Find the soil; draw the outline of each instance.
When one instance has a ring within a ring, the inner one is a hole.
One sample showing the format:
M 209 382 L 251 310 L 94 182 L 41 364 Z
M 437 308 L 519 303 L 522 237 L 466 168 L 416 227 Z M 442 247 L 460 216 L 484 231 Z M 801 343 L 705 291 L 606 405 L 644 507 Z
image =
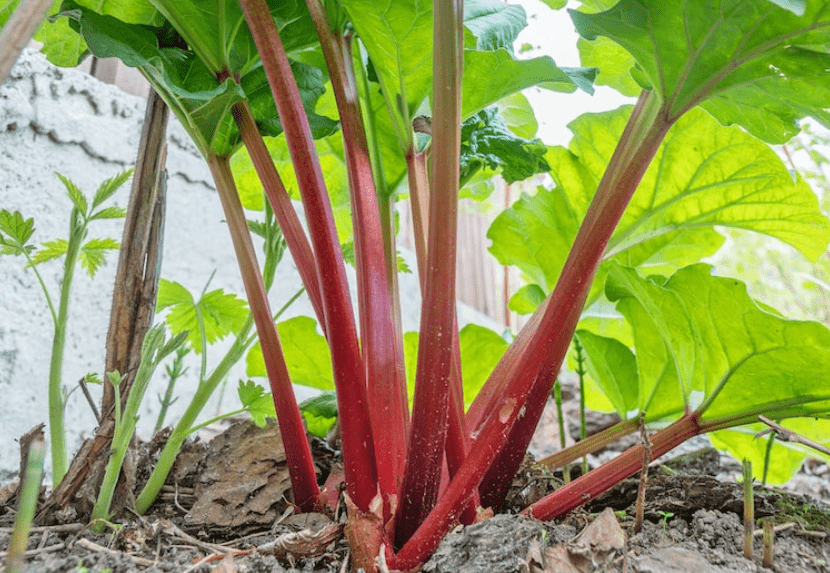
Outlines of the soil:
M 272 424 L 261 430 L 246 421 L 238 421 L 209 442 L 198 440 L 187 445 L 159 498 L 145 517 L 128 514 L 99 535 L 79 523 L 57 523 L 33 528 L 23 572 L 34 573 L 130 573 L 134 572 L 221 573 L 337 572 L 349 570 L 349 550 L 341 530 L 346 518 L 341 505 L 333 515 L 311 514 L 293 515 L 288 499 L 290 488 L 278 431 Z M 768 571 L 762 564 L 764 546 L 760 528 L 754 532 L 754 557 L 748 560 L 743 554 L 743 490 L 734 480 L 735 464 L 704 444 L 698 449 L 653 465 L 649 473 L 644 526 L 638 534 L 633 532 L 637 479 L 626 480 L 588 505 L 556 522 L 543 523 L 517 515 L 515 511 L 555 488 L 562 477 L 527 463 L 517 476 L 506 506 L 493 518 L 449 533 L 431 559 L 421 569 L 426 573 L 586 573 L 593 570 L 650 573 L 692 572 L 699 573 Z M 755 518 L 770 518 L 775 525 L 773 570 L 781 572 L 830 572 L 830 508 L 825 503 L 827 466 L 810 461 L 795 484 L 812 488 L 812 496 L 771 488 L 755 487 Z M 337 467 L 337 454 L 323 440 L 312 442 L 321 480 Z M 7 547 L 14 515 L 13 502 L 4 499 L 0 489 L 0 550 Z M 145 446 L 138 467 L 138 482 L 147 479 L 162 436 Z

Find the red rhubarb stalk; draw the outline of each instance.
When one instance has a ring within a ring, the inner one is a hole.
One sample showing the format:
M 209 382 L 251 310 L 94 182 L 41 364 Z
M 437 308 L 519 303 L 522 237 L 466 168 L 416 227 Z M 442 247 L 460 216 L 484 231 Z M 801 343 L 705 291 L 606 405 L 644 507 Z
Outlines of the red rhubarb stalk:
M 295 209 L 270 156 L 263 139 L 256 125 L 247 102 L 241 102 L 234 105 L 232 111 L 244 143 L 264 189 L 267 198 L 273 210 L 306 290 L 319 322 L 325 334 L 325 318 L 313 252 Z
M 310 511 L 316 506 L 319 496 L 315 470 L 301 414 L 298 408 L 279 340 L 267 299 L 267 294 L 258 265 L 255 252 L 227 158 L 208 154 L 207 161 L 213 176 L 230 232 L 251 310 L 258 332 L 274 402 L 290 475 L 295 503 L 304 511 Z
M 534 403 L 525 404 L 528 415 L 522 417 L 508 440 L 507 449 L 496 463 L 499 469 L 490 470 L 490 477 L 496 479 L 483 482 L 480 489 L 483 496 L 493 499 L 492 492 L 506 491 L 504 481 L 509 481 L 518 469 L 521 458 L 509 451 L 526 451 L 555 377 L 565 357 L 605 248 L 648 166 L 673 122 L 667 117 L 656 94 L 644 91 L 640 96 L 583 221 L 550 298 L 550 303 L 544 306 L 544 314 L 518 368 L 534 370 L 536 374 L 547 373 L 536 378 L 536 383 L 545 386 L 545 391 L 532 392 Z
M 482 485 L 481 491 L 497 490 L 503 486 L 495 482 L 509 474 L 511 480 L 517 468 L 510 469 L 503 466 L 491 471 L 491 466 L 505 447 L 525 452 L 527 444 L 513 444 L 509 439 L 516 423 L 536 426 L 538 418 L 532 419 L 534 413 L 542 411 L 527 402 L 535 383 L 549 385 L 565 357 L 590 288 L 592 279 L 611 234 L 670 125 L 661 113 L 659 102 L 645 92 L 639 100 L 609 167 L 608 173 L 617 173 L 617 180 L 603 179 L 592 202 L 549 302 L 541 307 L 543 314 L 536 331 L 528 343 L 501 394 L 494 394 L 492 405 L 497 400 L 500 405 L 485 408 L 489 413 L 462 466 L 432 511 L 396 556 L 395 566 L 402 569 L 414 566 L 431 554 L 459 513 L 463 503 L 479 485 L 485 471 L 496 480 Z M 628 169 L 614 168 L 614 164 L 625 160 Z M 536 392 L 536 396 L 546 397 L 546 393 Z M 513 458 L 506 454 L 502 460 Z
M 448 426 L 446 444 L 446 454 L 448 469 L 447 477 L 452 477 L 463 462 L 469 445 L 464 416 L 463 382 L 461 372 L 460 348 L 458 334 L 457 312 L 454 312 L 452 349 L 453 353 L 452 366 L 450 373 L 450 395 Z M 430 195 L 427 182 L 426 157 L 424 153 L 420 153 L 410 150 L 406 155 L 408 177 L 410 188 L 410 200 L 413 217 L 413 229 L 415 241 L 418 273 L 422 296 L 425 292 L 427 227 L 424 221 L 428 207 Z M 476 515 L 476 508 L 479 504 L 477 493 L 470 501 L 461 521 L 470 524 Z
M 369 414 L 374 431 L 373 435 L 379 486 L 385 500 L 397 497 L 400 476 L 406 460 L 406 430 L 403 412 L 408 407 L 399 377 L 397 356 L 381 223 L 367 140 L 363 127 L 357 86 L 352 65 L 352 55 L 348 39 L 334 32 L 329 24 L 325 11 L 319 0 L 306 0 L 319 38 L 330 75 L 341 124 L 350 192 L 353 221 L 361 338 L 369 403 Z
M 560 488 L 524 510 L 522 514 L 542 520 L 554 519 L 584 504 L 642 469 L 643 457 L 643 446 L 639 444 L 630 448 L 612 460 Z M 702 432 L 703 429 L 698 422 L 698 412 L 686 416 L 651 436 L 653 459 L 661 456 L 680 444 Z
M 410 446 L 396 523 L 396 541 L 400 546 L 411 536 L 434 504 L 438 493 L 447 427 L 449 387 L 453 356 L 453 334 L 455 311 L 456 240 L 461 116 L 461 82 L 463 63 L 463 3 L 459 0 L 440 0 L 435 3 L 433 12 L 434 48 L 433 73 L 433 145 L 436 152 L 433 158 L 427 249 L 427 269 L 422 309 L 414 403 L 410 439 Z
M 298 184 L 307 216 L 324 306 L 335 380 L 347 490 L 352 500 L 361 511 L 368 511 L 371 500 L 378 494 L 374 450 L 366 445 L 374 443 L 367 406 L 366 382 L 342 254 L 322 173 L 308 122 L 288 58 L 265 0 L 240 0 L 240 4 L 260 55 L 284 131 L 292 161 L 296 168 Z

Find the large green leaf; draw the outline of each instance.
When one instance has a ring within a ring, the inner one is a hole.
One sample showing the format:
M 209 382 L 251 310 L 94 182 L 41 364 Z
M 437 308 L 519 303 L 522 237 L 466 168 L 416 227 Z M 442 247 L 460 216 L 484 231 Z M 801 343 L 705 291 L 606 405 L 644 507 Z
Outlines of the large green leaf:
M 125 64 L 138 68 L 153 85 L 184 126 L 202 153 L 230 154 L 239 144 L 239 134 L 229 110 L 235 103 L 247 99 L 254 115 L 264 133 L 277 136 L 282 127 L 275 120 L 275 107 L 256 54 L 248 52 L 252 45 L 233 43 L 227 44 L 227 60 L 244 71 L 239 83 L 230 77 L 219 85 L 214 74 L 195 53 L 169 47 L 160 47 L 160 39 L 166 41 L 167 30 L 125 23 L 118 19 L 79 8 L 66 13 L 71 16 L 94 54 L 101 57 L 119 57 Z M 304 104 L 309 112 L 318 136 L 331 133 L 337 124 L 333 121 L 313 114 L 314 105 L 324 90 L 322 72 L 302 64 L 295 64 L 294 69 Z M 229 38 L 242 38 L 244 34 L 227 32 Z M 303 37 L 297 36 L 295 45 L 302 46 Z M 242 20 L 234 20 L 246 29 Z
M 508 347 L 508 343 L 497 333 L 483 326 L 469 324 L 459 331 L 459 342 L 461 354 L 463 388 L 465 404 L 469 405 L 481 389 L 495 366 Z M 404 336 L 404 353 L 410 403 L 414 396 L 414 387 L 419 337 L 417 332 L 407 332 Z
M 714 0 L 710 2 L 666 2 L 662 0 L 622 0 L 609 10 L 595 15 L 572 11 L 571 15 L 579 33 L 590 40 L 603 35 L 626 49 L 637 62 L 639 82 L 652 86 L 662 99 L 669 117 L 678 117 L 693 106 L 700 104 L 725 125 L 739 124 L 754 135 L 771 143 L 783 143 L 799 131 L 798 120 L 808 116 L 830 126 L 830 116 L 825 109 L 830 98 L 830 55 L 827 51 L 827 35 L 830 30 L 830 3 L 826 0 L 810 0 L 801 16 L 765 0 Z
M 512 53 L 514 43 L 520 31 L 527 27 L 527 22 L 524 9 L 520 6 L 507 4 L 499 0 L 464 0 L 464 25 L 476 38 L 476 50 L 493 50 L 504 48 Z
M 431 89 L 432 73 L 432 0 L 342 0 L 341 4 L 346 10 L 372 61 L 400 142 L 404 147 L 411 138 L 411 121 L 417 109 Z
M 715 432 L 708 435 L 714 447 L 732 452 L 736 458 L 740 456 L 751 461 L 754 478 L 760 481 L 763 477 L 764 465 L 769 439 L 769 435 L 760 438 L 755 436 L 769 427 L 759 423 Z M 770 464 L 766 482 L 774 484 L 784 484 L 797 473 L 806 457 L 820 458 L 827 462 L 827 456 L 822 457 L 817 451 L 792 441 L 774 440 L 770 455 Z M 792 432 L 826 446 L 830 443 L 830 421 L 822 419 L 808 418 L 794 418 L 781 421 L 781 425 Z
M 640 407 L 652 417 L 661 409 L 663 399 L 656 393 L 648 400 L 643 398 L 655 387 L 660 386 L 663 392 L 681 396 L 685 403 L 703 410 L 701 420 L 716 423 L 764 414 L 772 418 L 814 414 L 825 415 L 830 411 L 830 388 L 826 383 L 826 373 L 830 367 L 830 330 L 818 323 L 788 320 L 764 311 L 747 295 L 745 285 L 737 280 L 710 276 L 709 265 L 698 264 L 681 269 L 669 279 L 641 279 L 633 269 L 615 265 L 609 271 L 606 293 L 633 326 L 638 367 Z
M 158 26 L 162 24 L 163 18 L 158 11 L 149 0 L 76 0 L 79 5 L 83 6 L 103 15 L 113 16 L 127 23 L 136 24 L 144 24 Z
M 616 339 L 597 335 L 587 330 L 579 330 L 576 334 L 585 352 L 587 371 L 592 380 L 596 382 L 617 413 L 622 419 L 626 419 L 639 408 L 638 400 L 639 396 L 637 365 L 634 355 L 628 347 Z
M 350 201 L 347 175 L 343 152 L 342 136 L 338 133 L 315 141 L 318 156 L 331 202 L 340 241 L 346 243 L 352 240 L 352 224 L 350 210 Z M 231 160 L 231 165 L 243 205 L 250 209 L 262 209 L 262 198 L 263 188 L 249 155 L 245 149 L 241 149 Z M 269 137 L 265 139 L 267 147 L 285 187 L 292 199 L 299 200 L 300 194 L 294 169 L 284 135 L 275 138 Z
M 584 38 L 579 38 L 577 44 L 580 56 L 581 66 L 598 68 L 599 72 L 595 79 L 595 85 L 607 85 L 627 96 L 635 96 L 640 93 L 642 87 L 632 78 L 631 70 L 635 65 L 634 59 L 625 49 L 609 39 L 604 37 L 598 37 L 590 42 Z
M 317 332 L 315 321 L 311 317 L 300 316 L 276 324 L 285 360 L 292 383 L 325 390 L 334 390 L 333 374 L 329 349 L 325 338 Z M 260 345 L 258 341 L 246 356 L 247 376 L 266 376 L 266 370 Z
M 596 71 L 582 68 L 559 68 L 551 58 L 546 56 L 525 60 L 517 60 L 505 48 L 493 51 L 465 50 L 464 72 L 462 87 L 462 117 L 467 118 L 488 106 L 509 95 L 538 84 L 553 91 L 571 93 L 575 91 L 578 87 L 589 93 L 593 93 L 592 83 Z
M 830 236 L 830 223 L 819 209 L 817 199 L 806 183 L 792 174 L 769 147 L 737 128 L 724 128 L 703 111 L 693 109 L 675 124 L 660 147 L 610 241 L 597 278 L 601 285 L 609 259 L 664 275 L 713 253 L 724 241 L 714 226 L 731 227 L 766 234 L 788 243 L 813 260 L 823 253 Z M 517 265 L 529 280 L 549 293 L 555 283 L 582 218 L 604 172 L 630 113 L 629 106 L 613 112 L 583 116 L 570 125 L 574 135 L 569 148 L 553 147 L 547 156 L 556 185 L 552 190 L 539 189 L 535 196 L 524 195 L 496 219 L 487 234 L 493 241 L 491 251 L 503 265 Z M 595 285 L 592 300 L 600 293 Z

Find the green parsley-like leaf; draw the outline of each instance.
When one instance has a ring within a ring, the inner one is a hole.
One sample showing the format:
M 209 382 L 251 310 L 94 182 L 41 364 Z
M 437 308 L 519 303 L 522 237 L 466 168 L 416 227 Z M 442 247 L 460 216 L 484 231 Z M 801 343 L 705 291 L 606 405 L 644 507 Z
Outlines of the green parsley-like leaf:
M 80 189 L 73 182 L 63 175 L 59 173 L 56 173 L 57 176 L 66 187 L 68 196 L 79 212 L 85 215 L 87 213 L 88 205 L 86 197 Z
M 16 256 L 31 252 L 35 247 L 27 244 L 34 231 L 34 222 L 33 218 L 25 219 L 19 211 L 11 212 L 3 208 L 0 212 L 0 254 L 7 254 Z
M 270 393 L 266 391 L 263 387 L 249 380 L 245 381 L 240 380 L 237 390 L 240 401 L 243 407 L 249 414 L 252 420 L 257 426 L 261 428 L 265 426 L 267 418 L 276 418 L 275 407 Z
M 111 178 L 107 179 L 101 183 L 94 196 L 92 206 L 92 210 L 99 206 L 113 195 L 131 176 L 134 170 L 131 168 L 122 172 Z
M 205 293 L 197 303 L 184 286 L 173 281 L 161 279 L 159 285 L 157 311 L 170 308 L 165 320 L 174 334 L 189 331 L 188 342 L 195 353 L 201 353 L 202 344 L 197 313 L 197 308 L 203 317 L 207 346 L 231 333 L 239 331 L 248 316 L 247 303 L 234 294 L 226 294 L 221 288 Z
M 79 255 L 80 264 L 88 273 L 93 278 L 99 268 L 105 262 L 107 250 L 119 250 L 120 244 L 113 239 L 108 238 L 106 239 L 92 239 L 82 246 Z
M 41 249 L 34 254 L 32 258 L 32 263 L 35 265 L 51 260 L 59 258 L 65 254 L 69 243 L 64 239 L 56 239 L 56 240 L 44 242 Z
M 126 209 L 119 207 L 115 206 L 111 206 L 100 210 L 92 215 L 89 219 L 90 221 L 94 220 L 103 219 L 117 219 L 125 217 L 126 213 Z

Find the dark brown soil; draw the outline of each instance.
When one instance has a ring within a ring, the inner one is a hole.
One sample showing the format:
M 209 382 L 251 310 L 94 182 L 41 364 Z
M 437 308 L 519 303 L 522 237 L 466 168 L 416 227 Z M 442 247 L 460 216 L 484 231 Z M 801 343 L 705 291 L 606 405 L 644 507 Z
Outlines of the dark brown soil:
M 267 573 L 288 571 L 331 572 L 348 571 L 348 548 L 342 533 L 344 513 L 293 515 L 286 498 L 290 491 L 277 431 L 272 425 L 260 431 L 247 423 L 235 424 L 209 444 L 191 443 L 177 465 L 164 492 L 146 517 L 125 516 L 119 525 L 98 536 L 79 524 L 41 526 L 33 529 L 24 571 L 32 573 L 107 572 Z M 655 572 L 692 571 L 696 573 L 762 571 L 763 541 L 756 530 L 753 560 L 743 558 L 742 493 L 739 484 L 714 478 L 723 471 L 721 455 L 706 448 L 651 468 L 646 500 L 644 529 L 633 534 L 633 508 L 638 480 L 628 480 L 560 522 L 543 523 L 515 515 L 515 510 L 556 487 L 556 476 L 528 465 L 518 474 L 506 511 L 484 522 L 451 532 L 422 570 L 428 572 L 499 573 L 517 571 L 535 573 L 606 571 Z M 787 572 L 830 571 L 830 511 L 818 500 L 758 486 L 755 493 L 756 518 L 771 517 L 775 522 L 774 571 Z M 12 506 L 0 505 L 0 550 L 7 548 L 14 512 Z M 322 479 L 337 459 L 323 442 L 314 442 Z M 139 481 L 148 476 L 153 456 L 147 455 L 139 466 Z

